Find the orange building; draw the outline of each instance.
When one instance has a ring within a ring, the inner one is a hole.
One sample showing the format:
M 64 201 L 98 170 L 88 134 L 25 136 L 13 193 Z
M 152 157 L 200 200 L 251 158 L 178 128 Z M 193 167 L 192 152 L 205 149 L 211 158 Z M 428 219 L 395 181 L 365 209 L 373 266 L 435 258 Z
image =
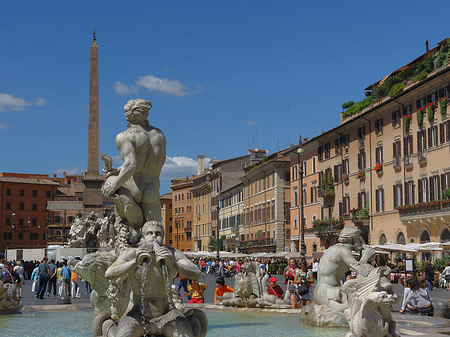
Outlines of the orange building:
M 172 193 L 168 193 L 160 196 L 161 206 L 162 224 L 165 232 L 164 239 L 164 244 L 171 246 L 173 246 L 173 228 L 172 205 Z
M 33 174 L 5 173 L 0 173 L 0 251 L 3 252 L 7 249 L 38 248 L 47 246 L 47 219 L 53 215 L 47 213 L 47 202 L 52 200 L 56 194 L 58 184 L 51 181 L 47 175 Z
M 193 210 L 194 203 L 192 190 L 193 178 L 185 177 L 187 178 L 179 178 L 172 180 L 172 208 L 173 206 L 172 214 L 173 220 L 175 225 L 173 229 L 172 238 L 172 246 L 182 251 L 188 251 L 186 252 L 194 251 L 194 246 L 192 232 Z

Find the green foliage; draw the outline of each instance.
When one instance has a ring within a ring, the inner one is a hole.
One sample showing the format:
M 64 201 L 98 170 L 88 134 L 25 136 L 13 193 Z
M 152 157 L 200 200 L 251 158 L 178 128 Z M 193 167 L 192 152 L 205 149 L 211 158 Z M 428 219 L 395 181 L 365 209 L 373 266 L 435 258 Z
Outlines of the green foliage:
M 356 103 L 350 107 L 345 111 L 342 114 L 344 118 L 359 112 L 365 108 L 373 103 L 373 100 L 371 96 L 363 100 Z
M 328 231 L 330 229 L 341 229 L 343 228 L 345 223 L 342 219 L 331 218 L 327 218 L 322 220 L 318 219 L 314 220 L 313 223 L 313 227 L 314 231 L 318 233 L 319 235 L 324 233 Z
M 282 274 L 285 269 L 287 266 L 287 264 L 285 263 L 281 263 L 279 264 L 278 265 L 278 273 L 281 274 Z
M 354 105 L 354 102 L 352 101 L 348 101 L 350 102 L 344 103 L 342 104 L 342 108 L 345 109 L 346 109 Z
M 331 169 L 329 171 L 329 185 L 334 185 L 334 179 Z
M 392 86 L 392 87 L 389 92 L 389 95 L 391 98 L 398 95 L 398 94 L 402 92 L 405 86 L 405 83 L 400 82 Z
M 445 268 L 448 262 L 450 262 L 450 256 L 448 256 L 445 258 L 439 259 L 435 261 L 434 266 L 435 268 L 440 270 L 441 271 Z
M 209 242 L 209 247 L 215 251 L 217 251 L 217 241 L 216 237 L 211 236 Z M 219 238 L 219 249 L 220 251 L 224 250 L 224 242 L 227 236 L 223 235 Z
M 419 109 L 417 112 L 417 123 L 420 130 L 423 126 L 423 111 L 424 113 L 423 109 Z
M 419 271 L 420 272 L 424 270 L 425 266 L 425 263 L 427 263 L 423 260 L 417 261 L 415 258 L 414 262 L 416 271 Z
M 444 190 L 443 188 L 441 195 L 442 193 L 442 199 L 450 199 L 450 188 L 446 188 Z
M 357 216 L 359 220 L 364 220 L 369 219 L 369 215 L 370 213 L 369 208 L 367 205 L 366 207 L 361 209 L 357 212 Z
M 426 78 L 427 76 L 427 72 L 426 70 L 422 70 L 419 74 L 412 79 L 414 81 L 412 82 L 417 82 L 422 80 Z
M 405 134 L 409 134 L 410 129 L 411 117 L 407 115 L 406 114 L 403 118 L 403 120 L 404 130 Z
M 447 97 L 443 97 L 440 101 L 440 112 L 442 116 L 445 116 L 447 112 L 447 101 L 448 103 Z

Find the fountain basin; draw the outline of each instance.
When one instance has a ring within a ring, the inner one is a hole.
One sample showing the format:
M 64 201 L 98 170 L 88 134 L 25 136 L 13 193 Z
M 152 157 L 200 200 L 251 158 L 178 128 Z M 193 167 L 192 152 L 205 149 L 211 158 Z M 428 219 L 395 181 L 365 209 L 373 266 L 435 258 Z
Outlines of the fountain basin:
M 207 316 L 209 327 L 207 337 L 250 336 L 307 336 L 321 336 L 325 337 L 340 336 L 349 329 L 331 329 L 304 327 L 299 323 L 299 312 L 289 314 L 271 311 L 238 309 L 234 310 L 219 310 L 203 309 Z M 48 337 L 51 330 L 51 337 L 92 337 L 93 309 L 85 310 L 41 312 L 24 313 L 16 315 L 0 316 L 0 330 L 3 336 L 13 337 L 20 336 Z

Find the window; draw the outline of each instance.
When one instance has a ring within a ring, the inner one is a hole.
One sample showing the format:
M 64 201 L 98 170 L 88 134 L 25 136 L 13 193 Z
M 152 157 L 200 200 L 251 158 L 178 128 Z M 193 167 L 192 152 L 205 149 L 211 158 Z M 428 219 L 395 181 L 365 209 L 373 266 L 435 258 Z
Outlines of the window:
M 293 165 L 292 174 L 292 180 L 296 180 L 298 176 L 297 173 L 297 165 Z
M 401 162 L 400 163 L 401 157 L 401 144 L 400 140 L 398 140 L 393 143 L 393 158 L 394 164 L 393 162 L 394 167 L 396 167 L 400 166 Z
M 24 225 L 24 220 L 25 219 L 21 218 L 19 220 L 19 225 L 22 226 Z
M 429 148 L 434 147 L 436 147 L 438 144 L 438 134 L 437 125 L 434 125 L 429 128 L 428 129 L 428 144 Z
M 342 138 L 342 142 L 344 146 L 344 148 L 348 148 L 349 142 L 349 134 L 345 134 Z
M 32 195 L 34 196 L 32 197 L 37 197 L 37 190 L 33 190 Z
M 402 184 L 398 183 L 394 185 L 393 186 L 393 205 L 394 209 L 399 206 L 402 206 L 403 202 L 402 188 Z
M 38 240 L 38 233 L 30 233 L 29 235 L 29 239 L 32 240 Z
M 298 206 L 298 194 L 297 187 L 293 187 L 294 195 L 294 206 Z
M 5 221 L 5 226 L 10 226 L 11 224 L 11 219 L 9 218 L 7 218 L 5 219 L 6 223 Z
M 6 209 L 9 210 L 11 209 L 11 202 L 6 202 Z
M 61 222 L 61 216 L 55 216 L 54 219 L 54 223 L 56 224 L 60 224 Z
M 46 197 L 49 198 L 51 197 L 51 191 L 46 191 Z
M 7 196 L 11 196 L 11 189 L 6 189 L 6 194 Z
M 20 196 L 24 196 L 24 190 L 22 189 L 20 189 Z
M 450 172 L 446 173 L 441 174 L 441 189 L 449 188 L 450 186 Z
M 376 212 L 384 212 L 384 190 L 383 188 L 379 188 L 375 190 L 376 202 Z
M 364 171 L 366 167 L 365 153 L 366 152 L 362 151 L 358 154 L 358 168 L 360 171 Z
M 349 159 L 347 158 L 343 160 L 342 164 L 343 170 L 343 174 L 348 175 L 350 171 L 349 168 Z
M 383 164 L 383 146 L 381 145 L 379 146 L 377 146 L 375 150 L 375 158 L 376 164 Z
M 413 142 L 412 135 L 407 135 L 409 136 L 404 137 L 404 151 L 405 161 L 406 165 L 411 165 L 412 163 L 413 145 L 412 146 Z
M 427 96 L 427 104 L 434 103 L 432 104 L 436 104 L 437 94 L 436 92 L 433 93 Z
M 323 159 L 323 146 L 319 146 L 318 149 L 318 159 L 320 163 Z
M 329 142 L 325 144 L 324 147 L 324 159 L 329 159 L 330 157 L 330 144 Z
M 360 140 L 364 140 L 365 136 L 365 126 L 361 126 L 363 127 L 359 127 L 358 130 L 358 139 Z
M 307 165 L 306 161 L 303 161 L 302 164 L 303 176 L 304 178 L 307 174 Z
M 429 190 L 428 186 L 428 182 L 427 178 L 423 178 L 418 180 L 418 197 L 419 203 L 426 202 L 428 202 L 428 190 Z
M 361 208 L 365 208 L 366 206 L 367 199 L 366 192 L 362 192 L 358 193 L 358 207 Z
M 343 213 L 347 214 L 349 213 L 350 205 L 350 198 L 349 196 L 345 196 L 343 199 Z
M 436 175 L 429 178 L 430 192 L 430 201 L 439 200 L 440 198 L 440 184 L 439 177 L 440 176 Z
M 3 235 L 3 239 L 6 240 L 11 240 L 12 238 L 12 233 L 10 233 L 4 232 Z
M 313 203 L 317 201 L 317 188 L 314 184 L 311 188 L 311 203 Z
M 32 210 L 35 211 L 37 210 L 37 205 L 38 204 L 34 203 L 32 205 Z
M 419 155 L 423 155 L 426 151 L 427 143 L 426 132 L 425 130 L 421 130 L 417 132 L 417 146 Z
M 449 87 L 445 87 L 439 90 L 439 98 L 448 97 L 448 95 Z
M 405 205 L 415 204 L 414 193 L 414 182 L 412 181 L 408 181 L 405 185 Z
M 18 238 L 19 240 L 23 240 L 23 233 L 19 233 Z
M 403 114 L 403 116 L 407 116 L 405 115 L 411 116 L 412 112 L 411 107 L 411 105 L 407 105 L 409 106 L 404 107 Z
M 19 203 L 19 208 L 20 210 L 24 210 L 24 203 Z
M 395 110 L 397 111 L 392 112 L 392 125 L 393 127 L 397 127 L 400 126 L 400 110 Z
M 316 167 L 316 157 L 314 157 L 316 156 L 312 157 L 312 173 L 316 173 L 317 168 Z
M 440 124 L 440 143 L 442 144 L 450 141 L 450 120 L 447 120 L 447 121 Z
M 294 218 L 294 229 L 298 227 L 297 222 L 297 218 Z
M 381 135 L 383 130 L 382 131 L 383 127 L 383 122 L 382 118 L 378 118 L 380 119 L 375 120 L 375 131 L 376 135 Z
M 339 165 L 334 165 L 334 182 L 337 183 L 341 183 L 342 181 L 342 164 L 337 164 Z
M 420 109 L 425 107 L 425 98 L 422 98 L 417 101 L 416 102 L 416 110 Z
M 36 226 L 37 224 L 37 219 L 33 218 L 35 219 L 32 219 L 32 226 Z
M 341 142 L 341 138 L 337 138 L 336 140 L 335 138 L 335 153 L 336 155 L 340 154 Z

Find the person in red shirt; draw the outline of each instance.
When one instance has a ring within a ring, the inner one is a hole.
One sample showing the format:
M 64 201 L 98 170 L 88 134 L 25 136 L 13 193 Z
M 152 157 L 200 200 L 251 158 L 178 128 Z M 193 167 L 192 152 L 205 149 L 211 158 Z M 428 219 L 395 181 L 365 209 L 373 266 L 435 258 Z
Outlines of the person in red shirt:
M 268 292 L 270 295 L 274 295 L 281 299 L 284 293 L 284 292 L 280 286 L 278 284 L 277 286 L 277 281 L 275 277 L 271 277 L 269 280 L 269 283 Z

